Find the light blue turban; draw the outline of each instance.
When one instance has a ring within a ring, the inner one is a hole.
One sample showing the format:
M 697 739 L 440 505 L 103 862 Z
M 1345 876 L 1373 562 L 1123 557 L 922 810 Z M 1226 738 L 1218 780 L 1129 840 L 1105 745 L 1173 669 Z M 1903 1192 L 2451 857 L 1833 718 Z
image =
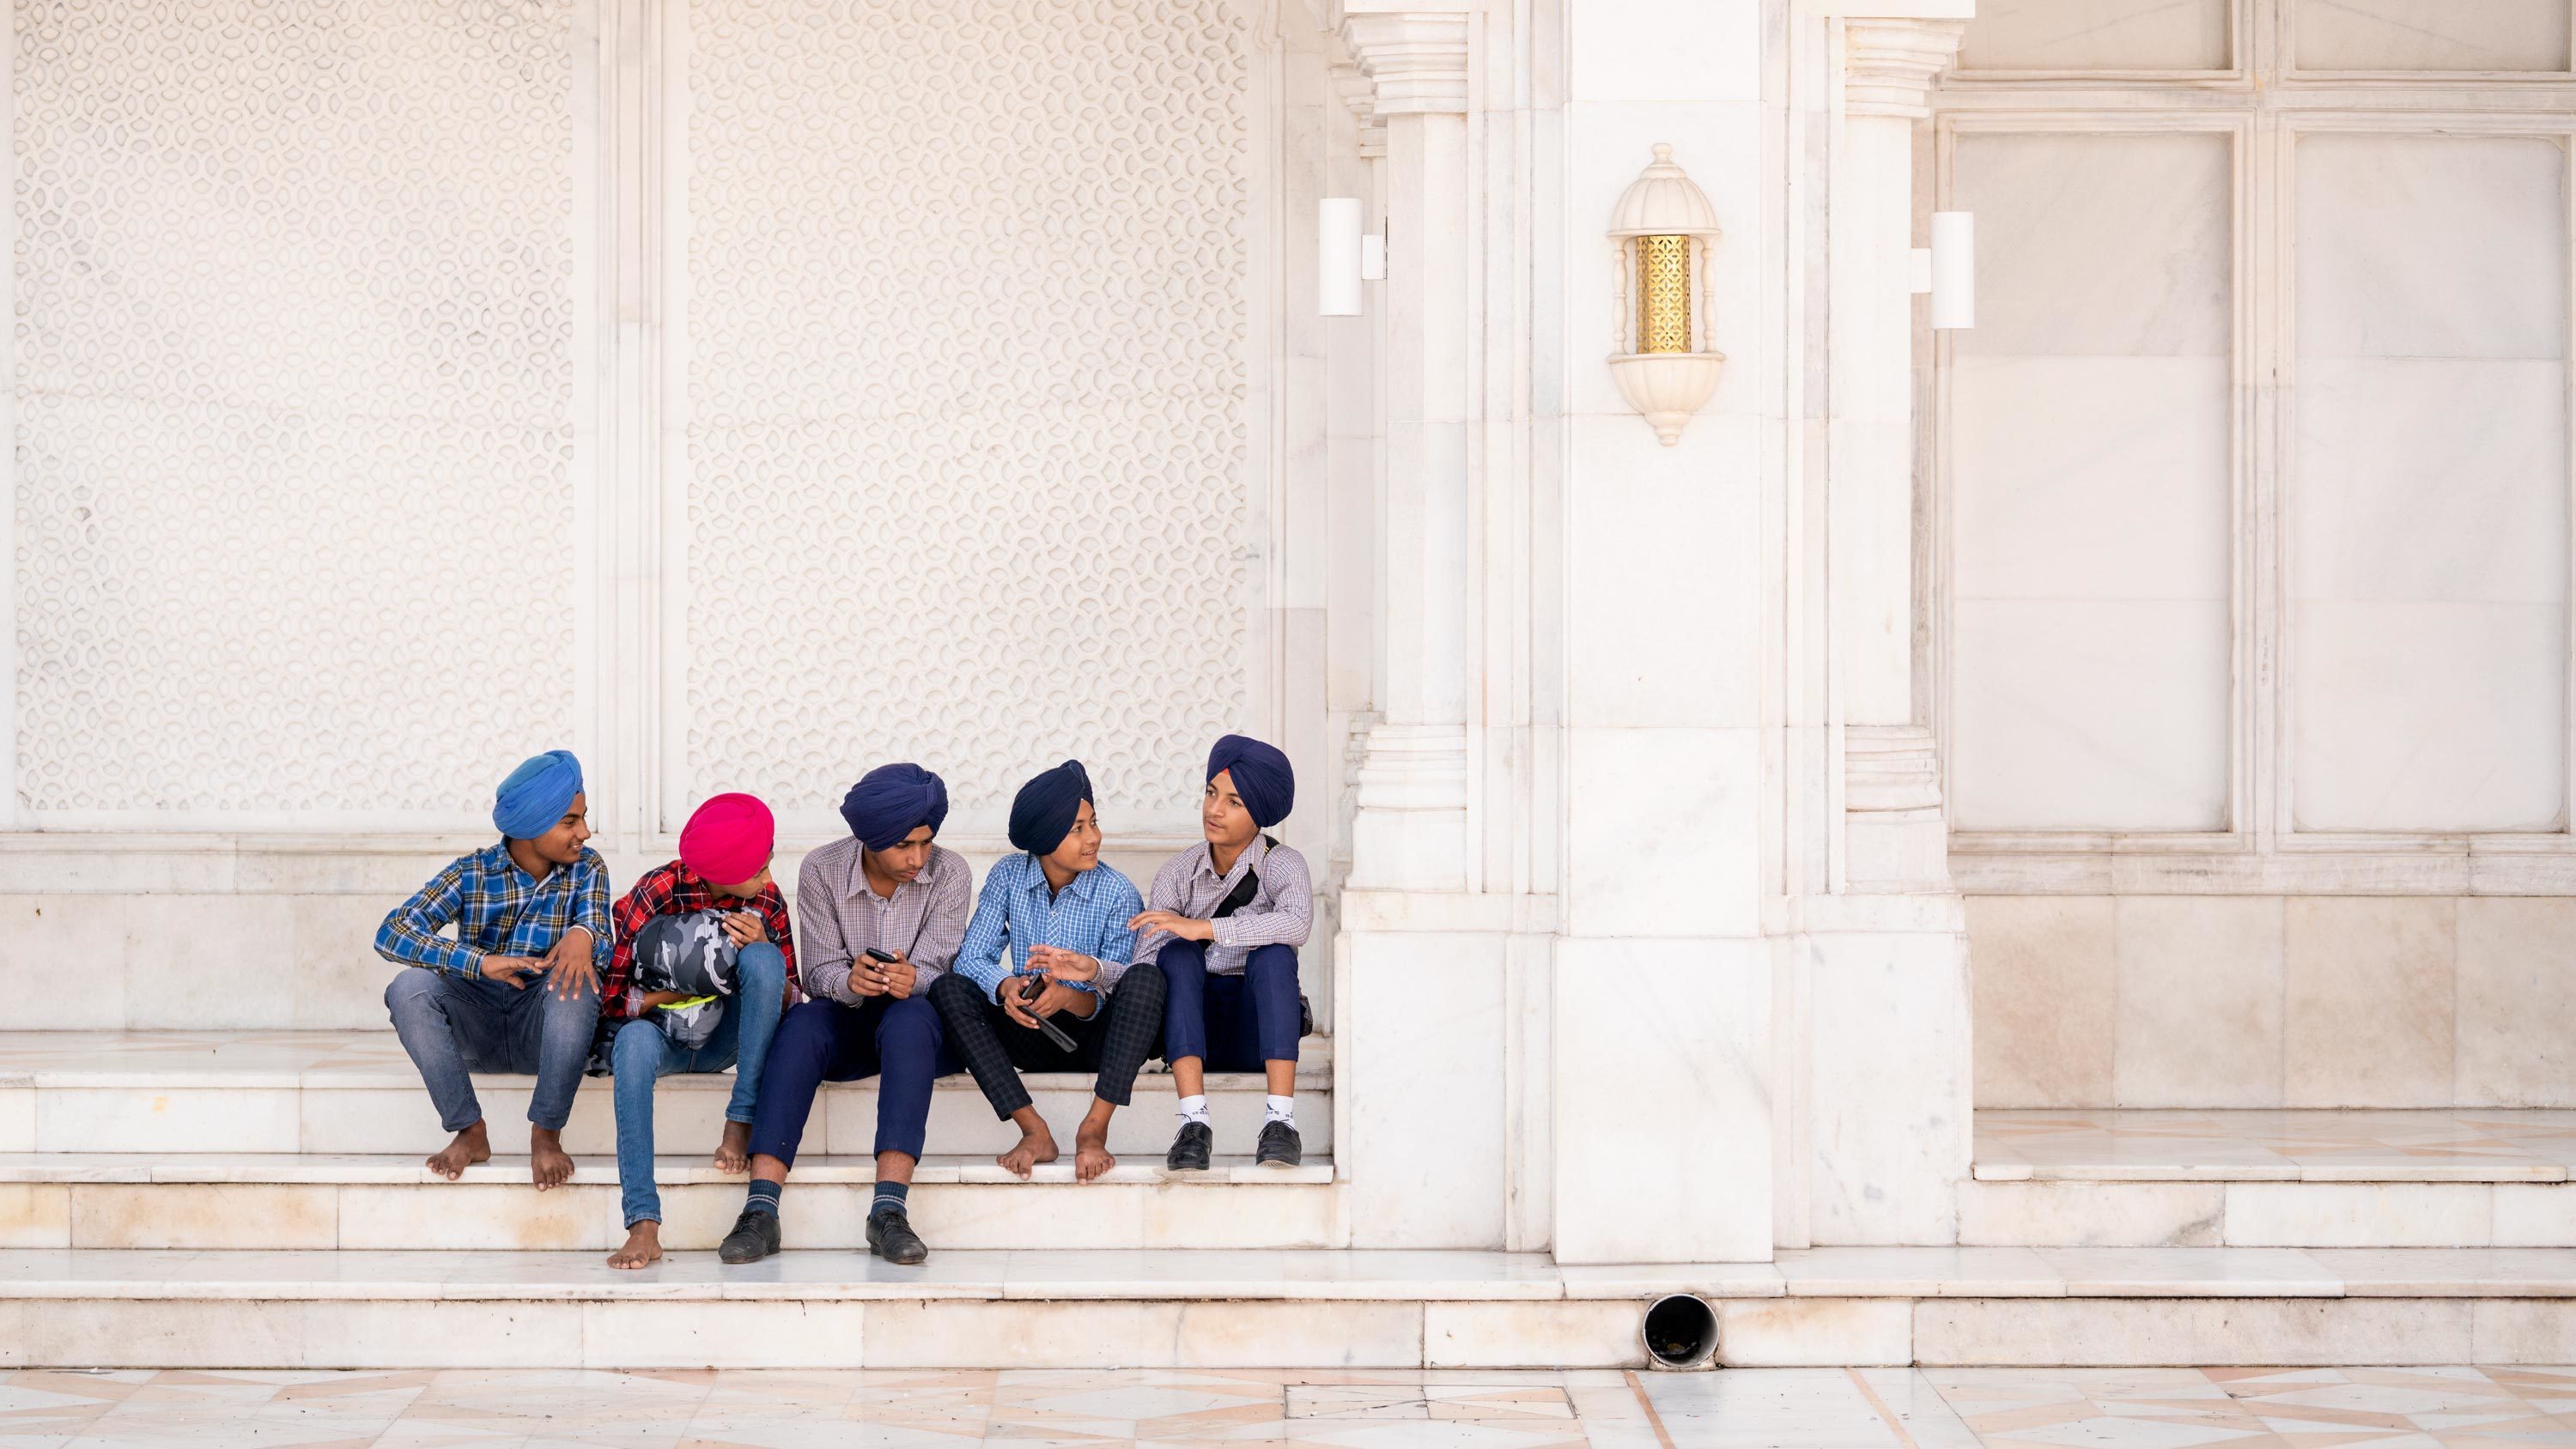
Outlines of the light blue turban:
M 569 750 L 553 750 L 522 762 L 498 787 L 492 814 L 493 823 L 506 839 L 533 839 L 553 828 L 567 812 L 575 796 L 583 791 L 583 774 L 578 760 Z

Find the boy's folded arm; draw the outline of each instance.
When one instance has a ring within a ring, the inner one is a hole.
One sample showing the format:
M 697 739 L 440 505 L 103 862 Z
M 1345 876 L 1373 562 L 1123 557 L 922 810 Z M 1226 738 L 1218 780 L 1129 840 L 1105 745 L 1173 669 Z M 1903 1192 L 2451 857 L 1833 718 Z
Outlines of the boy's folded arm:
M 436 969 L 463 976 L 479 975 L 482 954 L 459 941 L 439 936 L 439 930 L 460 919 L 462 896 L 462 862 L 453 862 L 385 916 L 375 939 L 376 950 L 385 959 L 409 966 Z

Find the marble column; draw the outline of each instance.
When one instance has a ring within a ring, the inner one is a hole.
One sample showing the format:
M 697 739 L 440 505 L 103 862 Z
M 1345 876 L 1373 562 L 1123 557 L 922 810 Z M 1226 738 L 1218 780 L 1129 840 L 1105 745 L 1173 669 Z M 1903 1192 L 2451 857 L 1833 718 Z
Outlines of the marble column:
M 1479 5 L 1472 0 L 1343 0 L 1332 16 L 1351 60 L 1336 88 L 1361 122 L 1363 152 L 1377 148 L 1389 260 L 1376 320 L 1382 329 L 1383 458 L 1380 471 L 1379 716 L 1360 745 L 1350 874 L 1341 895 L 1335 1152 L 1353 1247 L 1500 1248 L 1507 1242 L 1506 991 L 1513 914 L 1508 899 L 1468 891 L 1470 667 L 1478 652 L 1470 542 L 1472 269 L 1469 62 Z
M 1469 245 L 1468 16 L 1462 9 L 1349 2 L 1341 7 L 1340 33 L 1369 89 L 1368 123 L 1382 132 L 1388 275 L 1383 291 L 1385 429 L 1382 516 L 1385 575 L 1380 602 L 1383 675 L 1381 718 L 1369 731 L 1358 772 L 1350 885 L 1353 889 L 1459 891 L 1467 885 L 1469 591 L 1468 516 L 1468 279 L 1461 262 Z
M 1778 260 L 1765 267 L 1766 229 L 1776 206 L 1764 162 L 1763 5 L 1744 0 L 1642 5 L 1631 0 L 1567 0 L 1563 205 L 1560 227 L 1565 478 L 1561 538 L 1565 696 L 1561 926 L 1552 967 L 1553 1250 L 1562 1263 L 1762 1261 L 1773 1251 L 1773 979 L 1785 943 L 1764 933 L 1763 479 L 1778 431 L 1783 353 L 1766 338 Z M 1619 392 L 1605 359 L 1619 347 L 1613 209 L 1661 144 L 1707 195 L 1723 230 L 1706 257 L 1713 320 L 1705 346 L 1728 357 L 1715 394 L 1668 448 Z
M 1970 995 L 1963 908 L 1946 872 L 1946 823 L 1934 736 L 1918 713 L 1915 682 L 1914 301 L 1910 291 L 1915 125 L 1928 115 L 1928 89 L 1957 51 L 1963 20 L 1849 15 L 1830 23 L 1840 50 L 1840 87 L 1829 135 L 1827 499 L 1829 718 L 1838 755 L 1829 888 L 1795 900 L 1795 977 L 1803 1004 L 1805 1219 L 1788 1239 L 1819 1244 L 1954 1242 L 1957 1183 L 1968 1174 L 1971 1127 Z

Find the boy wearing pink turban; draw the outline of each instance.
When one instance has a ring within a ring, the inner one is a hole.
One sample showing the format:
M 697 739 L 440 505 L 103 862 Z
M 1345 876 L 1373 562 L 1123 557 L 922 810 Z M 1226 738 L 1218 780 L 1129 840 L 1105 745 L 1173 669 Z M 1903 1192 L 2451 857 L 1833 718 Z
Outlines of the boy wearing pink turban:
M 772 1038 L 787 1006 L 802 999 L 795 980 L 791 921 L 784 897 L 770 875 L 776 825 L 771 811 L 753 795 L 735 793 L 712 796 L 695 811 L 679 837 L 679 858 L 644 874 L 614 908 L 615 946 L 601 993 L 602 1027 L 609 1037 L 622 1205 L 629 1238 L 608 1260 L 613 1268 L 640 1268 L 661 1258 L 661 1206 L 654 1177 L 653 1093 L 658 1076 L 679 1072 L 737 1072 L 714 1165 L 724 1172 L 744 1173 L 761 1075 Z M 735 949 L 735 989 L 709 1039 L 694 1048 L 682 1046 L 654 1019 L 657 1011 L 680 1004 L 681 992 L 645 992 L 635 980 L 636 939 L 657 919 L 719 912 L 724 937 Z

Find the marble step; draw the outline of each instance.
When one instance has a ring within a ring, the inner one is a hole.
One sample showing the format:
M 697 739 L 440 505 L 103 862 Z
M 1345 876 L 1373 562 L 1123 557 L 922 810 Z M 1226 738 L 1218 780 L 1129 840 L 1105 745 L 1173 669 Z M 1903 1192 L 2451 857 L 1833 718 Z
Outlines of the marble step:
M 0 1248 L 239 1250 L 607 1250 L 624 1239 L 616 1159 L 577 1155 L 574 1179 L 550 1190 L 534 1188 L 525 1157 L 495 1157 L 451 1183 L 430 1174 L 418 1156 L 381 1154 L 0 1154 Z M 1040 1241 L 1072 1249 L 1116 1249 L 1178 1244 L 1215 1248 L 1321 1248 L 1347 1242 L 1330 1158 L 1311 1153 L 1293 1169 L 1221 1155 L 1207 1173 L 1165 1174 L 1158 1151 L 1128 1157 L 1092 1184 L 1076 1183 L 1069 1155 L 1020 1181 L 983 1156 L 931 1156 L 920 1164 L 911 1198 L 915 1226 L 935 1249 L 1002 1250 Z M 819 1249 L 864 1248 L 863 1221 L 876 1178 L 870 1157 L 801 1156 L 788 1185 L 783 1222 L 790 1245 Z M 657 1162 L 666 1245 L 677 1251 L 713 1250 L 744 1206 L 745 1178 L 718 1172 L 704 1155 Z
M 1959 1187 L 1960 1241 L 1974 1245 L 2497 1248 L 2576 1246 L 2576 1112 L 2542 1109 L 2415 1111 L 1979 1111 L 1973 1179 Z
M 690 1252 L 636 1273 L 608 1269 L 599 1253 L 0 1251 L 0 1367 L 887 1367 L 1499 1367 L 1638 1367 L 1643 1309 L 1665 1293 L 1699 1293 L 1715 1308 L 1722 1365 L 2073 1365 L 2544 1364 L 2576 1361 L 2576 1251 L 2461 1251 L 1817 1249 L 1745 1265 L 1563 1266 L 1538 1253 L 1124 1250 L 942 1251 L 909 1270 L 851 1252 L 797 1251 L 738 1269 Z
M 446 1140 L 414 1069 L 391 1033 L 242 1032 L 0 1033 L 0 1152 L 426 1154 Z M 656 1138 L 664 1149 L 716 1142 L 734 1077 L 723 1073 L 664 1077 L 656 1090 Z M 997 1154 L 1017 1141 L 1017 1130 L 996 1119 L 970 1078 L 961 1073 L 938 1080 L 927 1137 L 933 1151 Z M 857 1155 L 873 1149 L 876 1084 L 827 1084 L 808 1122 L 806 1145 L 825 1154 Z M 1111 1150 L 1120 1154 L 1163 1153 L 1173 1130 L 1171 1077 L 1157 1068 L 1140 1077 L 1133 1106 L 1113 1119 Z M 1298 1126 L 1311 1155 L 1331 1152 L 1331 1048 L 1324 1038 L 1310 1038 L 1300 1049 Z M 1257 1138 L 1266 1088 L 1259 1074 L 1211 1074 L 1206 1085 L 1220 1147 Z M 564 1141 L 577 1156 L 615 1151 L 610 1078 L 587 1078 L 577 1094 Z M 477 1074 L 477 1092 L 500 1149 L 521 1149 L 532 1077 Z M 1090 1101 L 1090 1077 L 1072 1073 L 1025 1074 L 1035 1104 L 1065 1143 Z

